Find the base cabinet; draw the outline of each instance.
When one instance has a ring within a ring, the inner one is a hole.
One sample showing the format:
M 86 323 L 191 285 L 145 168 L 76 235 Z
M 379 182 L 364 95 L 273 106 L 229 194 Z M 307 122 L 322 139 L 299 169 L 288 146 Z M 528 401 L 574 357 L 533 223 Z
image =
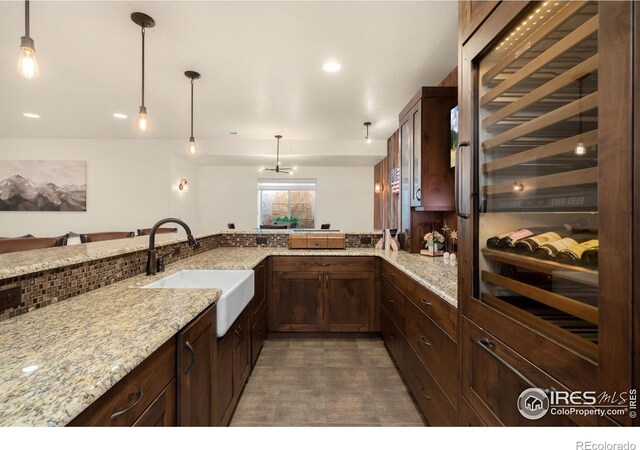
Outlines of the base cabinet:
M 215 402 L 216 408 L 214 424 L 223 426 L 228 425 L 249 375 L 251 367 L 251 337 L 249 323 L 251 310 L 249 305 L 233 324 L 224 336 L 218 339 L 217 344 L 216 398 Z
M 267 331 L 267 310 L 266 305 L 257 313 L 257 315 L 251 329 L 251 367 L 255 366 L 257 360 L 266 339 Z
M 344 257 L 276 257 L 273 263 L 273 294 L 269 300 L 269 331 L 320 332 L 363 332 L 374 331 L 376 326 L 375 284 L 376 278 L 374 258 Z
M 176 419 L 176 383 L 175 378 L 162 392 L 136 421 L 132 426 L 141 427 L 163 427 L 174 426 L 177 424 Z
M 180 426 L 210 426 L 213 418 L 214 400 L 212 381 L 216 365 L 216 332 L 215 328 L 216 314 L 215 306 L 209 308 L 178 333 L 177 348 L 177 360 L 178 422 Z

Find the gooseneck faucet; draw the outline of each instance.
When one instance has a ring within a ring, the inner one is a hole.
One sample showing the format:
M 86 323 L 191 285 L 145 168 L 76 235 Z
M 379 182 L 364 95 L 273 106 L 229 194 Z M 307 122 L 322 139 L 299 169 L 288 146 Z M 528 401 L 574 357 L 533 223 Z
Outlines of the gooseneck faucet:
M 155 247 L 155 236 L 158 228 L 167 223 L 175 223 L 180 225 L 186 230 L 188 243 L 192 248 L 196 248 L 200 245 L 193 236 L 189 226 L 181 220 L 176 218 L 168 218 L 158 221 L 152 228 L 149 235 L 149 244 L 147 266 L 147 275 L 155 275 L 158 271 L 159 262 L 157 253 L 158 251 Z M 164 271 L 164 263 L 162 263 L 160 271 Z

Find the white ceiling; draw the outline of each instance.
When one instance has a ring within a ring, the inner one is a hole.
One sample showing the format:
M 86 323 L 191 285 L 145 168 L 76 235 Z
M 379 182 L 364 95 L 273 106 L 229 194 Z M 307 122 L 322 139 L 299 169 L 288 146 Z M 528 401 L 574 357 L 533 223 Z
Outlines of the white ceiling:
M 133 126 L 140 101 L 140 30 L 128 17 L 134 10 L 151 14 L 157 26 L 147 31 L 147 78 L 146 103 L 153 128 L 144 138 L 189 138 L 189 80 L 182 74 L 186 70 L 198 70 L 203 76 L 196 82 L 195 131 L 196 139 L 272 139 L 276 132 L 297 140 L 335 139 L 352 140 L 364 138 L 363 121 L 372 121 L 371 136 L 384 141 L 397 127 L 398 113 L 420 86 L 437 84 L 456 64 L 457 2 L 193 2 L 171 1 L 155 2 L 56 2 L 34 1 L 31 5 L 31 33 L 36 45 L 41 77 L 34 81 L 23 80 L 16 72 L 19 42 L 24 30 L 23 2 L 0 1 L 0 138 L 141 138 Z M 322 71 L 322 65 L 330 59 L 342 63 L 342 71 L 331 75 Z M 41 120 L 23 118 L 23 111 L 41 114 Z M 112 118 L 114 111 L 130 115 L 125 121 Z M 224 132 L 234 130 L 240 134 L 231 138 Z

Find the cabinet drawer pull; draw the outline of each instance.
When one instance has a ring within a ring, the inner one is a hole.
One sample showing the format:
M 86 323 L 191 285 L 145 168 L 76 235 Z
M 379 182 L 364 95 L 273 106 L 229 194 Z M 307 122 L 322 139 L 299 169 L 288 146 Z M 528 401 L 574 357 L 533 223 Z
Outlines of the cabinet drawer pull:
M 110 417 L 112 421 L 116 419 L 122 415 L 125 414 L 134 408 L 140 402 L 143 397 L 144 393 L 143 388 L 139 387 L 136 394 L 136 400 L 129 406 L 122 410 L 111 415 L 111 417 Z
M 460 173 L 461 171 L 460 158 L 463 148 L 470 146 L 470 141 L 461 141 L 458 146 L 455 157 L 455 165 L 456 163 L 455 172 L 455 179 L 454 184 L 455 192 L 454 196 L 455 202 L 455 208 L 456 214 L 460 217 L 464 219 L 468 219 L 470 214 L 465 213 L 460 210 L 460 193 L 462 190 L 460 186 Z
M 418 188 L 415 193 L 415 197 L 417 201 L 421 201 L 421 188 Z
M 428 302 L 425 298 L 421 298 L 421 303 L 425 305 L 430 307 L 431 305 L 432 307 L 432 303 Z
M 395 303 L 395 300 L 391 299 L 393 298 L 388 297 L 387 300 L 389 303 Z
M 388 276 L 389 276 L 393 277 L 395 274 L 393 272 L 389 271 L 388 273 L 387 271 Z
M 318 289 L 321 289 L 322 287 L 322 276 L 320 273 L 318 276 Z
M 420 390 L 421 395 L 428 400 L 431 400 L 431 397 L 426 393 L 426 389 L 423 387 L 421 387 Z
M 325 288 L 328 289 L 329 289 L 329 275 L 325 275 Z
M 317 247 L 319 247 L 320 243 L 320 242 L 317 241 L 313 244 Z
M 389 335 L 390 340 L 394 340 L 397 338 L 392 334 Z
M 330 266 L 330 263 L 319 263 L 319 266 L 326 267 L 326 266 Z M 318 245 L 318 243 L 315 244 Z
M 478 342 L 482 348 L 501 364 L 507 368 L 510 371 L 525 384 L 532 388 L 538 387 L 535 385 L 515 368 L 495 352 L 496 345 L 487 338 L 482 338 L 478 340 Z
M 191 355 L 191 361 L 189 365 L 185 370 L 184 368 L 184 373 L 189 373 L 192 368 L 195 362 L 196 357 L 195 352 L 193 348 L 191 343 L 188 341 L 185 342 L 185 347 L 190 351 Z
M 430 346 L 432 345 L 430 341 L 429 342 L 425 336 L 421 336 L 420 341 L 425 345 Z

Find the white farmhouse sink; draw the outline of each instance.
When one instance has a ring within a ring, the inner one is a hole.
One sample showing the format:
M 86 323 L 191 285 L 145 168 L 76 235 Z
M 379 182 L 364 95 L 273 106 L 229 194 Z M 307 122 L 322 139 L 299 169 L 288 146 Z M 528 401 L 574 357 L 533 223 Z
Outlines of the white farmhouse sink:
M 224 335 L 249 303 L 254 295 L 254 270 L 183 270 L 142 287 L 145 288 L 194 289 L 208 289 L 217 288 L 222 290 L 222 294 L 217 303 L 217 336 L 220 337 Z

